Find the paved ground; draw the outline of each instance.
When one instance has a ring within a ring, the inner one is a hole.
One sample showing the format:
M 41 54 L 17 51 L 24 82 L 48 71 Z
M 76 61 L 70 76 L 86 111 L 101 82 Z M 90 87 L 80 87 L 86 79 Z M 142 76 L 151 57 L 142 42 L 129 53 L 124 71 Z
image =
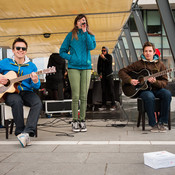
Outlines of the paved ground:
M 38 138 L 32 138 L 33 145 L 25 148 L 22 148 L 14 135 L 10 135 L 8 140 L 5 139 L 4 128 L 0 129 L 0 175 L 75 175 L 79 174 L 86 175 L 155 175 L 175 175 L 175 167 L 160 169 L 156 170 L 145 165 L 144 162 L 143 153 L 166 150 L 167 151 L 175 154 L 175 132 L 174 111 L 172 111 L 172 130 L 165 133 L 152 133 L 148 130 L 151 128 L 147 126 L 145 132 L 136 127 L 137 112 L 136 109 L 136 101 L 132 99 L 123 98 L 123 106 L 124 112 L 120 109 L 114 112 L 100 112 L 96 111 L 92 112 L 87 112 L 88 122 L 87 120 L 88 133 L 72 133 L 70 124 L 71 118 L 69 117 L 40 118 L 38 128 Z M 100 117 L 104 119 L 99 119 Z

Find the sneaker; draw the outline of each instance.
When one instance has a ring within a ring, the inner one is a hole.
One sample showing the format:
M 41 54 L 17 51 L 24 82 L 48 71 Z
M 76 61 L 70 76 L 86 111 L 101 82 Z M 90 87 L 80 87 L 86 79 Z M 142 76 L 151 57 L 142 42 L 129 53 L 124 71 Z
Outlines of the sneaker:
M 111 106 L 110 111 L 112 111 L 116 110 L 116 105 L 112 105 L 114 106 Z
M 79 123 L 80 122 L 74 121 L 72 123 L 72 130 L 75 132 L 80 132 L 80 128 Z
M 101 105 L 103 106 L 99 108 L 98 107 L 99 111 L 103 111 L 107 109 L 105 105 Z
M 30 137 L 28 133 L 26 133 L 26 144 L 27 146 L 31 146 L 32 144 L 30 140 Z
M 159 128 L 160 132 L 164 133 L 167 132 L 167 127 L 164 126 L 164 124 L 161 124 L 160 126 L 160 130 Z
M 18 135 L 17 136 L 17 137 L 20 143 L 23 148 L 27 146 L 27 137 L 26 133 L 22 133 Z
M 155 126 L 154 125 L 150 131 L 154 133 L 160 132 L 159 131 L 159 129 L 157 123 Z
M 81 133 L 82 132 L 86 132 L 87 130 L 86 126 L 86 122 L 85 121 L 81 121 L 80 124 Z

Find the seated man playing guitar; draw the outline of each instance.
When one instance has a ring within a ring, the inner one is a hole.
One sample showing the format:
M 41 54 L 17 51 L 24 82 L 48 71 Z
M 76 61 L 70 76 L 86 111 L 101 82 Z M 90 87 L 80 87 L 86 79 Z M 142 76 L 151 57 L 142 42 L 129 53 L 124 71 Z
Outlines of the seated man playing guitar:
M 159 59 L 159 55 L 155 53 L 155 48 L 153 44 L 149 42 L 146 42 L 143 47 L 143 53 L 141 56 L 141 60 L 137 61 L 130 65 L 125 68 L 121 69 L 119 72 L 119 76 L 122 80 L 122 86 L 124 94 L 129 96 L 132 97 L 140 97 L 144 101 L 145 107 L 149 120 L 149 125 L 152 127 L 151 132 L 167 132 L 167 128 L 163 125 L 168 122 L 169 111 L 171 100 L 171 92 L 165 88 L 168 82 L 168 80 L 166 68 L 161 60 Z M 154 100 L 156 97 L 161 99 L 161 109 L 159 119 L 159 123 L 157 123 L 154 112 Z
M 25 147 L 30 144 L 30 135 L 32 138 L 35 134 L 35 132 L 37 125 L 38 120 L 42 106 L 41 100 L 37 94 L 32 91 L 35 89 L 39 89 L 40 85 L 40 81 L 37 74 L 36 75 L 37 69 L 37 68 L 35 64 L 31 62 L 30 61 L 26 56 L 28 46 L 26 41 L 25 40 L 21 38 L 16 38 L 18 39 L 15 39 L 12 45 L 12 50 L 14 54 L 15 55 L 11 58 L 6 58 L 0 61 L 0 73 L 3 75 L 0 75 L 0 83 L 1 89 L 7 88 L 9 93 L 4 93 L 5 99 L 5 103 L 10 106 L 11 106 L 13 115 L 14 121 L 16 125 L 15 134 L 23 147 Z M 11 72 L 15 72 L 20 79 L 20 75 L 21 76 L 29 74 L 29 77 L 18 84 L 13 84 L 15 85 L 10 87 L 10 85 L 14 82 L 10 81 L 10 77 L 6 76 L 7 74 Z M 24 125 L 23 109 L 23 105 L 29 106 L 30 107 L 30 111 L 27 120 L 26 125 Z M 13 88 L 16 90 L 16 92 L 13 91 Z

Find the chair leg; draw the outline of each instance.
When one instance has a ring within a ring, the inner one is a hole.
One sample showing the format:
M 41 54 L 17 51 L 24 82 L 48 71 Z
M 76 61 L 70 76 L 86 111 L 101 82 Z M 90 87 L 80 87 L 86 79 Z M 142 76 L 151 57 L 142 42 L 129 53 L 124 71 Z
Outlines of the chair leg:
M 37 126 L 35 132 L 35 137 L 39 136 L 38 135 Z
M 11 121 L 10 130 L 10 134 L 12 134 L 13 130 L 14 122 L 13 118 Z
M 169 114 L 168 123 L 168 127 L 170 131 L 171 129 L 171 111 L 169 109 Z
M 139 112 L 138 117 L 137 123 L 137 127 L 141 126 L 140 125 L 141 117 L 141 112 Z
M 5 120 L 5 124 L 6 134 L 6 139 L 8 139 L 8 131 L 9 127 L 8 129 L 9 124 L 9 120 Z
M 155 114 L 156 122 L 157 123 L 159 123 L 159 116 L 160 118 L 159 112 L 155 112 L 156 116 Z
M 145 112 L 142 112 L 142 129 L 144 132 L 145 128 Z

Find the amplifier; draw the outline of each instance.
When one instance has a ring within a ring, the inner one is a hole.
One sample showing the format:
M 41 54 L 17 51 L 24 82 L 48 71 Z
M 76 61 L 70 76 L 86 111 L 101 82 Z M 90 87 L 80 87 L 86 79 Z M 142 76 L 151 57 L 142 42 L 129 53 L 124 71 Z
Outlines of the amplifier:
M 42 102 L 44 102 L 45 112 L 46 114 L 59 113 L 63 113 L 72 112 L 71 105 L 72 103 L 72 99 L 68 99 L 64 100 L 46 100 Z

